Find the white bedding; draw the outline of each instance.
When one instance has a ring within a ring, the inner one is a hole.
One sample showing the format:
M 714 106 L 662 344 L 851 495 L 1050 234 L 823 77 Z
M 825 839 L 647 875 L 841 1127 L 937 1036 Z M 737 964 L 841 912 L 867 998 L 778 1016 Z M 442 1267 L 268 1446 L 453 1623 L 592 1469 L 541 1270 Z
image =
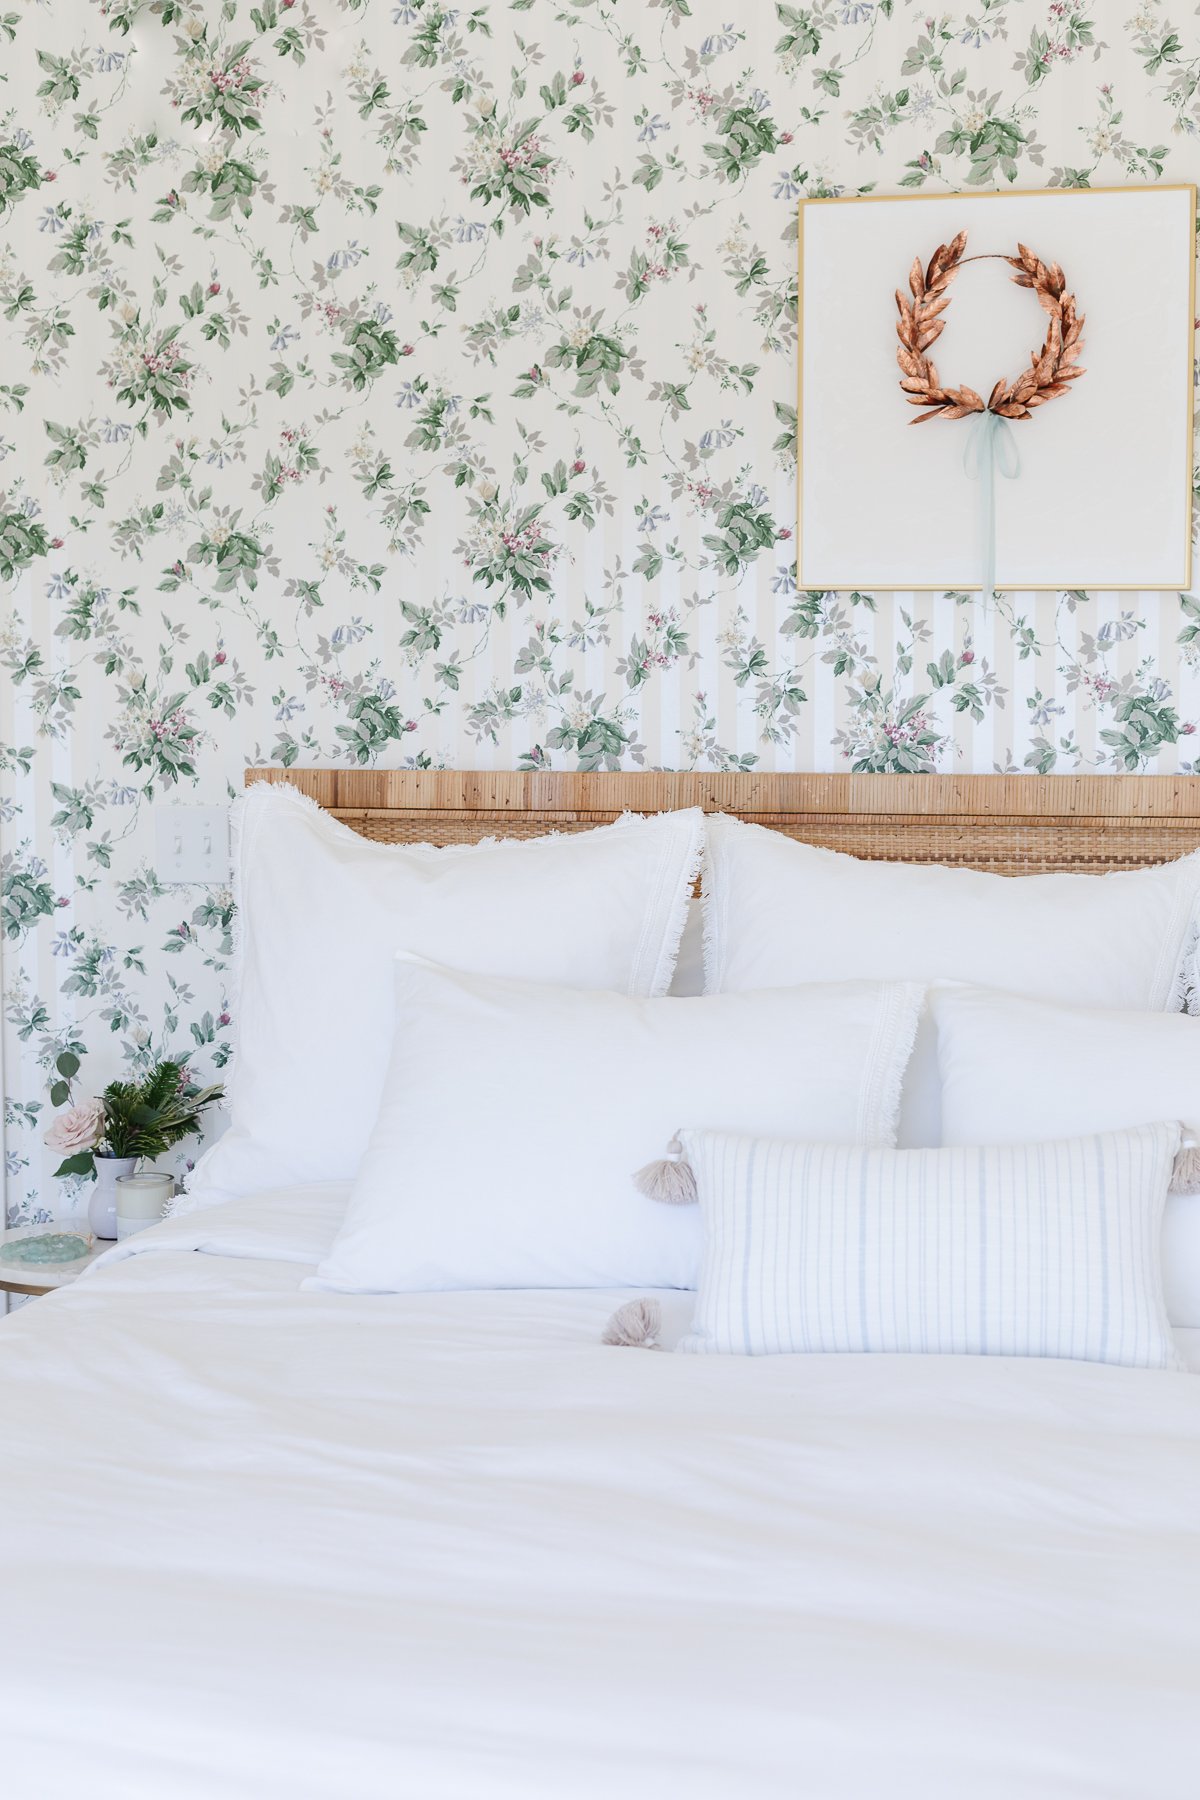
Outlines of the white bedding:
M 902 1357 L 692 1358 L 602 1347 L 599 1330 L 621 1295 L 553 1292 L 356 1297 L 298 1291 L 332 1237 L 344 1196 L 311 1190 L 188 1216 L 120 1247 L 95 1274 L 0 1326 L 0 1590 L 11 1626 L 0 1638 L 0 1791 L 6 1800 L 595 1800 L 624 1795 L 746 1800 L 1195 1800 L 1200 1741 L 1200 1383 L 1191 1377 L 1064 1362 Z M 666 1298 L 671 1337 L 687 1326 L 688 1296 Z

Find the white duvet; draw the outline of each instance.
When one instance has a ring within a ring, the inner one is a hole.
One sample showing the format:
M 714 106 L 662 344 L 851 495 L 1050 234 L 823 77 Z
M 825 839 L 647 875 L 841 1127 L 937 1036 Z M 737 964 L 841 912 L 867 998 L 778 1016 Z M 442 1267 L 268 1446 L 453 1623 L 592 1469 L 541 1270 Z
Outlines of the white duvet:
M 312 1190 L 181 1219 L 121 1248 L 95 1274 L 0 1326 L 0 1591 L 9 1624 L 0 1643 L 0 1794 L 8 1800 L 699 1800 L 1194 1800 L 1200 1789 L 1200 1380 L 1071 1363 L 891 1357 L 692 1358 L 602 1347 L 599 1331 L 620 1294 L 522 1293 L 350 1297 L 298 1291 L 335 1229 L 340 1196 Z M 687 1325 L 687 1297 L 667 1302 L 672 1335 Z

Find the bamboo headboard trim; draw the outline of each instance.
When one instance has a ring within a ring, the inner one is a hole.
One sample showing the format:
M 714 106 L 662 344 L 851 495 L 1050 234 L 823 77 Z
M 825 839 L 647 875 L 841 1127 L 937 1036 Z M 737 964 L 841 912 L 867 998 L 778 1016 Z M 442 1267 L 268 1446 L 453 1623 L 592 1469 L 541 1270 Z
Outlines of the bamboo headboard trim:
M 1011 874 L 1056 871 L 1096 872 L 1137 867 L 1179 856 L 1200 846 L 1200 777 L 1120 776 L 920 776 L 663 772 L 593 773 L 250 768 L 245 781 L 289 782 L 365 837 L 384 842 L 464 843 L 488 836 L 530 837 L 553 831 L 586 829 L 630 811 L 651 812 L 689 806 L 730 813 L 799 839 L 868 858 L 961 865 Z

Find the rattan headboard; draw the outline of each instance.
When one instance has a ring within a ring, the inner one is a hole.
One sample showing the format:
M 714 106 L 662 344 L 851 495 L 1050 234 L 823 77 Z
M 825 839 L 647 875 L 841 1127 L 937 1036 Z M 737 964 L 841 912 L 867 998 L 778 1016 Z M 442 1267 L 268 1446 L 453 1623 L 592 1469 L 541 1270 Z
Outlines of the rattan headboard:
M 1135 867 L 1176 857 L 1200 846 L 1200 777 L 1106 776 L 925 776 L 639 772 L 598 774 L 250 768 L 245 781 L 290 782 L 365 837 L 384 842 L 462 843 L 488 836 L 529 837 L 552 831 L 580 830 L 609 821 L 625 810 L 651 812 L 694 805 L 730 813 L 799 839 L 869 858 L 962 865 L 1009 874 L 1054 871 L 1097 872 Z

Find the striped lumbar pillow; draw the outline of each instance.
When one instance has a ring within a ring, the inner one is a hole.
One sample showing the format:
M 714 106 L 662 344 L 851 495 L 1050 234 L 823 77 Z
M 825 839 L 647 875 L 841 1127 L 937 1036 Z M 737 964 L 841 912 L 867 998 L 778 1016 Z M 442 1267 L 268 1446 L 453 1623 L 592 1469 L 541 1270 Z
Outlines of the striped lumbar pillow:
M 1031 1146 L 921 1150 L 867 1150 L 691 1131 L 680 1134 L 694 1171 L 705 1229 L 705 1246 L 694 1325 L 681 1350 L 741 1354 L 893 1351 L 1062 1357 L 1157 1368 L 1180 1368 L 1165 1311 L 1159 1257 L 1161 1217 L 1180 1134 L 1177 1124 L 1155 1125 Z

